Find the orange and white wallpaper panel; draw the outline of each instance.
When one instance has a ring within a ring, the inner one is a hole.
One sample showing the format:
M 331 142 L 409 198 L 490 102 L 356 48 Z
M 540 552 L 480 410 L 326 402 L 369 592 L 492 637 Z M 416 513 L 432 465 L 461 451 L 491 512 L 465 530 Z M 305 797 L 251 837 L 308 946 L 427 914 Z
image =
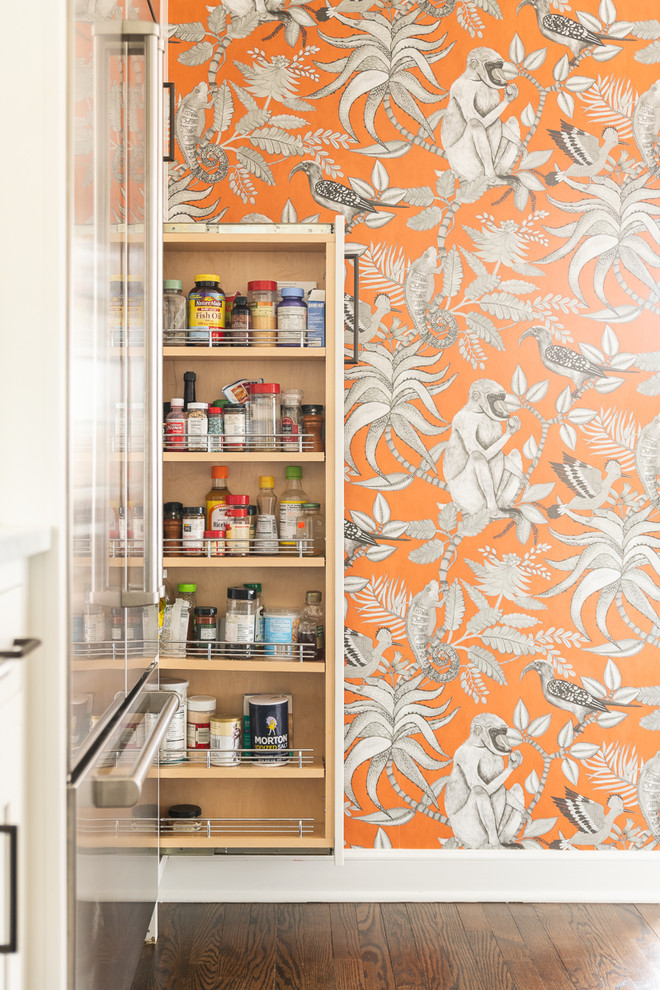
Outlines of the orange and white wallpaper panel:
M 345 791 L 346 843 L 357 848 L 649 849 L 660 845 L 660 401 L 660 19 L 652 0 L 521 0 L 315 0 L 228 0 L 215 6 L 192 0 L 170 0 L 169 61 L 176 88 L 177 163 L 170 169 L 169 212 L 171 221 L 327 221 L 338 211 L 346 218 L 348 243 L 360 257 L 361 301 L 354 312 L 347 264 L 346 321 L 360 336 L 359 364 L 347 367 L 345 399 Z

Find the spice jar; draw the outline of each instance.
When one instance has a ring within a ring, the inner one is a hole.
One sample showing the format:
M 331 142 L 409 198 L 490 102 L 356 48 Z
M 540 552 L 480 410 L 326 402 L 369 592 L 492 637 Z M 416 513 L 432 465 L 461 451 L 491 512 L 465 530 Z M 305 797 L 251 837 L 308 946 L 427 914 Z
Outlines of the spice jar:
M 218 526 L 218 528 L 211 530 L 205 530 L 204 536 L 206 543 L 208 555 L 212 557 L 220 556 L 224 556 L 226 552 L 226 538 L 227 530 L 225 526 Z
M 302 431 L 304 436 L 303 443 L 303 450 L 308 451 L 320 452 L 324 451 L 323 431 L 324 423 L 323 406 L 315 404 L 302 405 Z
M 279 346 L 304 347 L 307 324 L 307 306 L 304 300 L 304 289 L 295 287 L 282 287 L 281 292 L 281 301 L 278 305 L 277 310 L 278 333 L 277 342 Z
M 190 402 L 188 408 L 188 419 L 187 423 L 188 445 L 188 451 L 206 451 L 208 444 L 208 404 L 200 402 Z
M 215 697 L 204 695 L 193 695 L 188 698 L 187 725 L 187 750 L 208 750 L 210 746 L 210 721 L 216 710 L 216 701 Z
M 251 324 L 250 343 L 254 346 L 272 346 L 276 344 L 277 311 L 277 282 L 270 280 L 254 280 L 247 283 L 248 293 L 247 297 L 251 315 Z
M 249 537 L 250 529 L 247 508 L 238 507 L 228 509 L 228 526 L 226 546 L 226 551 L 228 555 L 239 556 L 243 557 L 248 555 L 250 548 L 250 541 Z
M 276 383 L 251 383 L 247 414 L 248 422 L 249 449 L 258 451 L 275 449 L 281 428 L 280 395 L 280 386 Z
M 243 295 L 237 295 L 234 300 L 231 312 L 231 346 L 246 346 L 250 344 L 251 314 L 248 304 L 247 297 Z
M 215 641 L 217 638 L 217 607 L 213 606 L 195 606 L 194 611 L 193 639 L 198 642 L 204 642 Z
M 223 407 L 214 405 L 208 407 L 208 446 L 207 448 L 209 452 L 217 452 L 223 449 L 224 420 L 223 417 Z
M 301 451 L 300 438 L 302 431 L 302 416 L 301 405 L 303 394 L 303 389 L 285 389 L 282 393 L 281 418 L 281 430 L 282 436 L 281 445 L 283 450 Z
M 172 820 L 170 827 L 173 832 L 196 832 L 202 830 L 201 815 L 201 807 L 193 804 L 180 804 L 169 807 L 167 817 Z
M 210 719 L 210 764 L 216 766 L 225 766 L 238 765 L 240 761 L 240 749 L 242 720 L 238 716 L 222 715 L 216 715 Z
M 179 502 L 165 502 L 163 509 L 163 522 L 164 554 L 169 555 L 179 553 L 181 549 L 183 504 Z
M 302 506 L 302 519 L 304 524 L 303 535 L 303 551 L 304 555 L 323 556 L 325 551 L 325 523 L 320 511 L 320 503 L 314 502 L 305 502 Z
M 249 654 L 244 646 L 239 649 L 239 644 L 250 644 L 255 643 L 257 610 L 257 596 L 254 589 L 243 587 L 228 587 L 227 592 L 227 598 L 225 622 L 225 643 L 234 645 L 227 651 L 229 656 L 244 656 Z
M 187 300 L 182 290 L 183 286 L 181 280 L 167 279 L 163 283 L 163 344 L 168 345 L 184 345 L 186 341 L 187 309 Z
M 182 552 L 186 555 L 202 555 L 204 551 L 205 511 L 203 506 L 191 506 L 183 508 L 182 517 Z
M 214 274 L 201 274 L 195 276 L 195 285 L 188 295 L 188 325 L 190 329 L 188 338 L 189 344 L 199 346 L 216 346 L 224 342 L 225 332 L 225 296 L 219 285 L 219 277 Z
M 246 440 L 246 406 L 239 404 L 229 404 L 224 409 L 224 444 L 225 450 L 238 451 L 245 450 Z

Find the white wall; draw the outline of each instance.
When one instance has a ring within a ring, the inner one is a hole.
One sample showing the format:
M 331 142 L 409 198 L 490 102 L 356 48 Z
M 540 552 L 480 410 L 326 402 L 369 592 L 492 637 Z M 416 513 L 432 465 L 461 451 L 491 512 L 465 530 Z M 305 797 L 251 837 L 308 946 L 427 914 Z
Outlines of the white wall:
M 14 2 L 3 5 L 3 56 L 0 62 L 0 91 L 3 97 L 3 175 L 0 190 L 0 296 L 2 311 L 2 428 L 0 432 L 0 518 L 6 526 L 49 527 L 53 533 L 53 550 L 33 559 L 30 569 L 31 597 L 26 632 L 43 640 L 44 648 L 26 659 L 28 735 L 27 830 L 29 899 L 27 931 L 19 932 L 28 967 L 28 990 L 59 990 L 65 986 L 66 923 L 65 833 L 65 748 L 66 676 L 63 620 L 65 579 L 63 554 L 65 470 L 65 246 L 66 24 L 66 0 L 31 0 L 29 5 Z

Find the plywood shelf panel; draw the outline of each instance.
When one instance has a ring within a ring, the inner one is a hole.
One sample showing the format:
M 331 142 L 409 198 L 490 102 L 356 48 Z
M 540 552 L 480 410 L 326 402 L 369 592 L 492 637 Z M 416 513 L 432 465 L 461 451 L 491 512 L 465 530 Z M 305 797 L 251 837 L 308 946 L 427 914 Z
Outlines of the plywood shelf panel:
M 322 760 L 315 758 L 310 764 L 299 766 L 294 757 L 289 763 L 282 766 L 275 766 L 264 764 L 243 763 L 233 766 L 207 766 L 203 764 L 189 762 L 172 765 L 162 765 L 149 771 L 152 776 L 158 772 L 161 779 L 208 780 L 219 778 L 235 780 L 240 779 L 250 780 L 265 779 L 323 779 L 325 775 L 325 768 Z

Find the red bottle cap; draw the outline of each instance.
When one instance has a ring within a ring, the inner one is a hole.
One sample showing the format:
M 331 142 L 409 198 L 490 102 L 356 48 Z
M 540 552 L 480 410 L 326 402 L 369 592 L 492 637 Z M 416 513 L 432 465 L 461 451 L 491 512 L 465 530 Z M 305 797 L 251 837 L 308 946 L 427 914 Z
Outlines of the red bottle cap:
M 280 394 L 280 385 L 276 383 L 258 383 L 250 383 L 249 388 L 251 394 Z

